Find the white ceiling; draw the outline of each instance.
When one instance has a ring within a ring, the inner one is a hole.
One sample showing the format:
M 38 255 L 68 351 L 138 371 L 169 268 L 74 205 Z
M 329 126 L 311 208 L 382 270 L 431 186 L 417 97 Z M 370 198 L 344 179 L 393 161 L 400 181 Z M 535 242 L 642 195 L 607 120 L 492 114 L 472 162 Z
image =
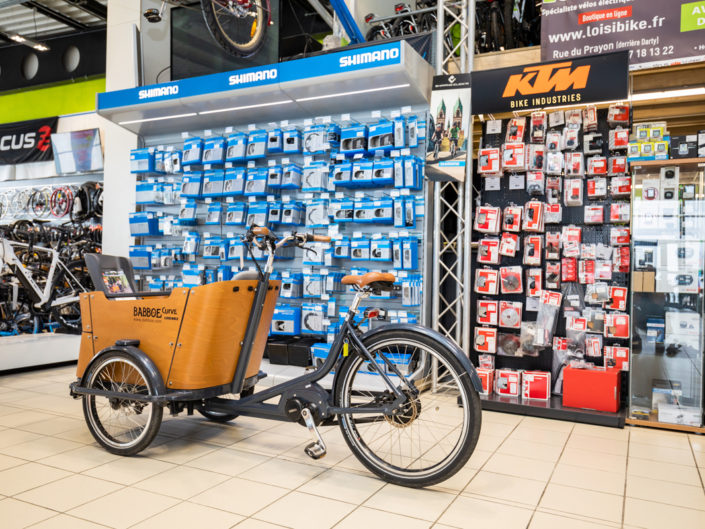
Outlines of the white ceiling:
M 33 8 L 30 3 L 12 0 L 0 0 L 0 33 L 9 34 L 18 34 L 32 39 L 74 32 L 78 29 L 43 14 Z M 66 0 L 37 0 L 35 4 L 40 4 L 54 11 L 72 19 L 88 28 L 97 28 L 105 26 L 105 21 Z M 107 6 L 107 0 L 95 0 L 95 3 Z

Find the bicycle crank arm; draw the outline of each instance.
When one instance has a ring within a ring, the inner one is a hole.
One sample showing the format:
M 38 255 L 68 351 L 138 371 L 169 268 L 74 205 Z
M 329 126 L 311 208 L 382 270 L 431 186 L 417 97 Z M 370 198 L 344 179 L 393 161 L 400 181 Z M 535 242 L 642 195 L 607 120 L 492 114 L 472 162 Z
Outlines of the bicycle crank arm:
M 301 412 L 301 416 L 304 420 L 306 426 L 313 440 L 313 442 L 307 445 L 304 450 L 306 454 L 313 459 L 317 460 L 323 457 L 327 454 L 327 448 L 316 426 L 309 408 L 303 408 Z

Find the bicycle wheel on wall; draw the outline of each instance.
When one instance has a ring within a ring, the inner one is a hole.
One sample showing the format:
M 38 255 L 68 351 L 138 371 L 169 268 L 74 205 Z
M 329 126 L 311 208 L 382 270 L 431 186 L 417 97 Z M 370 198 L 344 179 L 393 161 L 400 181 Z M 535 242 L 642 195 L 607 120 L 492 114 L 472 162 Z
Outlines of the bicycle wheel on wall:
M 201 0 L 203 16 L 209 31 L 216 42 L 228 53 L 235 56 L 247 57 L 253 55 L 263 44 L 270 12 L 269 0 Z
M 344 414 L 339 416 L 340 427 L 350 448 L 363 465 L 386 481 L 410 487 L 425 487 L 448 479 L 463 467 L 471 455 L 479 437 L 481 422 L 480 400 L 460 362 L 439 343 L 431 337 L 410 331 L 395 329 L 369 337 L 364 344 L 380 366 L 384 363 L 382 355 L 395 362 L 402 360 L 408 367 L 407 373 L 401 373 L 411 384 L 411 388 L 395 374 L 389 376 L 409 399 L 397 415 L 371 414 Z M 367 360 L 354 353 L 345 360 L 337 377 L 334 392 L 337 406 L 348 407 L 378 406 L 382 403 L 390 403 L 395 399 L 378 374 L 372 374 Z

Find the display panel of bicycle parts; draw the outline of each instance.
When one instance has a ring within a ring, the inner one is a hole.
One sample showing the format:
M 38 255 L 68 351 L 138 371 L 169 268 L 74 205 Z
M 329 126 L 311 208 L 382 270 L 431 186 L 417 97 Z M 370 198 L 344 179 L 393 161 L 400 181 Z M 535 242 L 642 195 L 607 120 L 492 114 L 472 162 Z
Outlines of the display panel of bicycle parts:
M 633 287 L 632 358 L 629 413 L 631 418 L 643 421 L 698 427 L 703 426 L 703 277 L 705 218 L 705 204 L 702 193 L 704 170 L 701 163 L 680 163 L 666 160 L 661 162 L 633 162 L 634 179 L 632 232 L 633 242 L 632 282 Z
M 188 133 L 164 138 L 147 138 L 147 147 L 131 152 L 131 170 L 138 175 L 136 191 L 137 210 L 130 217 L 130 231 L 139 242 L 130 248 L 130 258 L 146 289 L 157 291 L 227 280 L 243 271 L 255 269 L 267 256 L 256 249 L 250 256 L 240 238 L 249 225 L 267 226 L 279 235 L 296 230 L 331 235 L 332 243 L 311 243 L 309 251 L 287 247 L 277 254 L 274 279 L 282 279 L 282 293 L 270 328 L 273 343 L 286 345 L 285 358 L 276 355 L 283 349 L 274 347 L 269 359 L 275 363 L 309 366 L 309 345 L 320 344 L 313 351 L 323 356 L 351 302 L 354 291 L 340 283 L 344 275 L 378 271 L 395 273 L 400 290 L 374 295 L 360 314 L 360 327 L 395 322 L 424 323 L 424 287 L 426 207 L 423 157 L 426 134 L 426 107 L 419 106 L 345 114 Z M 292 342 L 293 337 L 305 337 L 298 354 Z
M 102 174 L 93 173 L 84 175 L 58 177 L 46 179 L 0 182 L 0 244 L 2 248 L 0 255 L 0 337 L 28 333 L 35 334 L 54 331 L 80 333 L 80 313 L 77 296 L 79 292 L 92 286 L 83 261 L 84 253 L 100 252 L 102 241 L 102 223 L 103 195 Z
M 629 105 L 616 103 L 608 108 L 578 107 L 562 110 L 536 111 L 506 119 L 485 121 L 474 181 L 478 194 L 474 208 L 473 240 L 476 245 L 473 284 L 472 359 L 479 368 L 485 383 L 485 397 L 519 403 L 546 402 L 545 407 L 562 406 L 616 412 L 619 407 L 619 391 L 614 386 L 604 402 L 593 402 L 594 391 L 586 391 L 585 377 L 600 377 L 620 382 L 614 371 L 628 370 L 630 326 L 629 300 L 631 191 L 627 152 L 631 134 Z

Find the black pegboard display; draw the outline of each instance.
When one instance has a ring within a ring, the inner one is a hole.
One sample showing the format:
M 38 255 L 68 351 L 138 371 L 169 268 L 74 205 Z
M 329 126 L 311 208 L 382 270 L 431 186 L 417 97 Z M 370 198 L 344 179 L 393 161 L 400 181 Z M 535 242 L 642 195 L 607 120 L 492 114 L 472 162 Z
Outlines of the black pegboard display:
M 582 242 L 610 245 L 610 228 L 614 226 L 629 226 L 629 223 L 609 224 L 609 209 L 612 203 L 630 203 L 630 197 L 612 198 L 609 192 L 609 176 L 607 197 L 599 200 L 591 200 L 587 198 L 587 177 L 583 177 L 583 206 L 566 206 L 562 199 L 562 222 L 558 224 L 545 224 L 545 232 L 561 231 L 564 226 L 574 225 L 582 228 Z M 523 206 L 533 198 L 546 202 L 545 195 L 533 196 L 524 189 L 509 190 L 509 173 L 505 173 L 501 178 L 501 186 L 499 191 L 485 191 L 485 177 L 474 170 L 473 175 L 473 182 L 476 192 L 475 208 L 480 205 L 498 206 L 502 209 L 513 204 Z M 553 352 L 550 346 L 539 351 L 538 356 L 513 356 L 495 355 L 495 368 L 551 371 L 553 359 Z M 474 272 L 471 304 L 471 339 L 474 339 L 475 329 L 478 325 L 475 316 L 478 299 L 517 301 L 524 303 L 523 321 L 535 321 L 538 313 L 526 310 L 526 294 L 499 294 L 495 296 L 485 296 L 474 293 Z M 626 155 L 626 151 L 616 152 L 609 151 L 609 131 L 612 127 L 607 124 L 608 109 L 600 109 L 598 113 L 598 132 L 604 136 L 602 156 Z M 526 288 L 526 269 L 539 267 L 523 265 L 523 244 L 526 233 L 520 232 L 521 245 L 516 257 L 501 256 L 499 265 L 488 265 L 496 269 L 506 266 L 522 266 L 524 272 L 523 280 Z M 584 205 L 603 205 L 605 213 L 605 223 L 598 225 L 584 224 Z M 607 283 L 613 286 L 630 287 L 630 273 L 613 272 L 612 280 Z M 565 336 L 565 320 L 562 307 L 557 320 L 555 336 Z M 604 338 L 603 345 L 629 346 L 629 340 L 610 339 Z M 493 235 L 483 234 L 473 230 L 473 242 Z M 500 328 L 498 330 L 500 334 L 520 334 L 519 330 Z M 590 357 L 586 359 L 598 365 L 603 365 L 603 357 Z M 502 142 L 505 137 L 509 119 L 503 119 L 502 124 Z M 546 276 L 545 244 L 540 268 Z M 530 116 L 526 116 L 527 124 L 524 140 L 528 145 Z M 477 262 L 477 254 L 473 251 L 473 268 L 488 266 Z M 471 350 L 470 355 L 474 365 L 478 364 L 478 352 Z M 584 132 L 581 127 L 579 135 L 580 143 L 579 149 L 582 150 Z M 485 140 L 486 126 L 486 122 L 483 126 L 483 140 Z M 585 285 L 578 284 L 581 291 L 584 295 Z M 547 132 L 563 130 L 549 128 Z M 487 147 L 500 147 L 496 143 Z M 600 308 L 596 304 L 587 307 Z M 564 290 L 566 283 L 562 283 L 561 289 Z

